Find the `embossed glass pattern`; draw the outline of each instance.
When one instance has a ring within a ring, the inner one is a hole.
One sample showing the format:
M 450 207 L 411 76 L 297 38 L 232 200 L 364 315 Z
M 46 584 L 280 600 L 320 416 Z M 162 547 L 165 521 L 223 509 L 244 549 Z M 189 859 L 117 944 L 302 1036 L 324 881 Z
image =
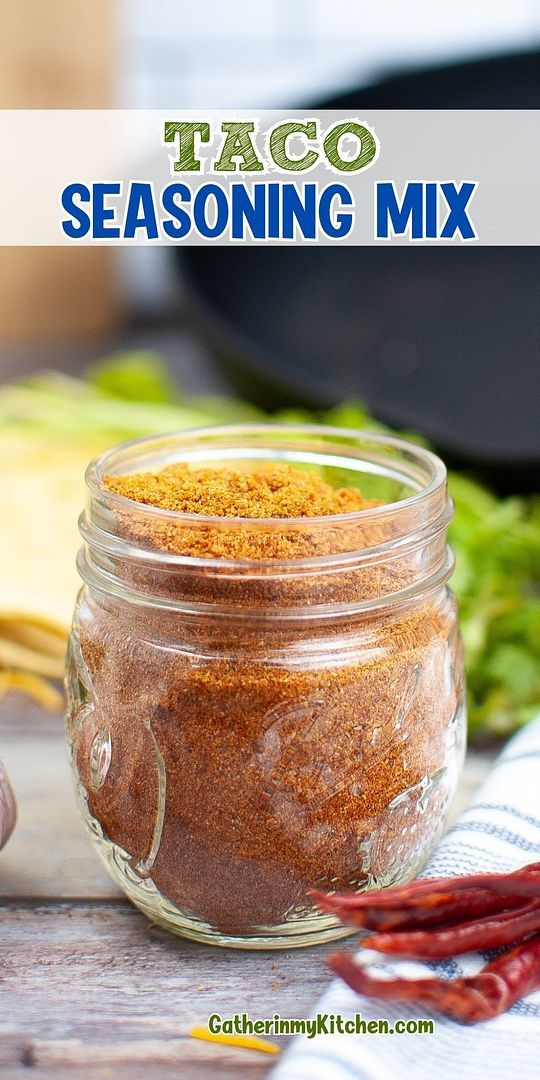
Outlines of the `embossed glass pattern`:
M 239 425 L 140 441 L 117 448 L 88 468 L 88 506 L 80 521 L 84 544 L 78 563 L 84 583 L 76 608 L 68 656 L 68 732 L 82 810 L 92 836 L 113 877 L 135 903 L 156 922 L 186 936 L 219 944 L 261 948 L 302 945 L 342 936 L 348 931 L 310 905 L 308 889 L 363 889 L 407 880 L 422 868 L 445 824 L 464 753 L 464 702 L 461 648 L 454 602 L 446 584 L 453 567 L 445 536 L 451 514 L 442 462 L 426 451 L 387 437 L 319 428 Z M 357 482 L 368 497 L 386 500 L 384 505 L 341 517 L 270 521 L 195 517 L 154 510 L 112 495 L 101 485 L 104 474 L 157 469 L 176 460 L 206 465 L 217 460 L 239 464 L 282 461 L 320 470 L 336 486 Z M 231 560 L 177 555 L 152 546 L 148 538 L 157 525 L 165 529 L 246 530 L 256 551 L 261 536 L 312 537 L 316 554 L 307 558 Z

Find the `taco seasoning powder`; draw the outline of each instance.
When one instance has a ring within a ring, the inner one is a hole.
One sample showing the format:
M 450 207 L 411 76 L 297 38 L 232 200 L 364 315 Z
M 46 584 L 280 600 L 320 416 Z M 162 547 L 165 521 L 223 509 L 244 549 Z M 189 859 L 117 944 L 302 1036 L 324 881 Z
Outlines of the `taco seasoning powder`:
M 308 889 L 358 889 L 393 883 L 417 873 L 443 828 L 464 752 L 461 654 L 454 605 L 445 585 L 450 570 L 444 536 L 448 512 L 443 473 L 436 495 L 393 504 L 362 496 L 360 487 L 334 483 L 333 450 L 320 452 L 324 465 L 285 464 L 259 460 L 248 445 L 241 461 L 227 459 L 227 445 L 208 462 L 189 461 L 188 447 L 198 444 L 197 433 L 188 433 L 174 463 L 132 471 L 133 446 L 90 471 L 91 501 L 82 530 L 88 543 L 80 565 L 86 584 L 76 610 L 68 665 L 69 731 L 85 816 L 110 869 L 132 900 L 155 920 L 185 935 L 218 943 L 262 946 L 306 944 L 344 933 L 332 918 L 314 913 L 307 897 Z M 397 471 L 396 453 L 410 458 L 412 447 L 396 443 L 387 469 Z M 424 451 L 415 451 L 434 472 L 442 465 Z M 319 429 L 307 429 L 306 441 L 320 438 Z M 386 440 L 370 438 L 382 456 Z M 221 438 L 231 446 L 231 429 L 221 429 Z

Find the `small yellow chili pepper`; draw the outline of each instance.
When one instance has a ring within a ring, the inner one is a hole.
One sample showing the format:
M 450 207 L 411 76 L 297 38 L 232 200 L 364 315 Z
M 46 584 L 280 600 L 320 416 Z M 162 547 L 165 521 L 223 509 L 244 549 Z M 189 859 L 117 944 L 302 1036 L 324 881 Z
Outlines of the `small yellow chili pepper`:
M 213 1034 L 205 1027 L 201 1025 L 197 1025 L 189 1031 L 189 1036 L 198 1039 L 205 1041 L 251 1049 L 270 1054 L 278 1054 L 281 1048 L 276 1044 L 264 1039 L 254 1036 L 227 1035 L 221 1034 Z

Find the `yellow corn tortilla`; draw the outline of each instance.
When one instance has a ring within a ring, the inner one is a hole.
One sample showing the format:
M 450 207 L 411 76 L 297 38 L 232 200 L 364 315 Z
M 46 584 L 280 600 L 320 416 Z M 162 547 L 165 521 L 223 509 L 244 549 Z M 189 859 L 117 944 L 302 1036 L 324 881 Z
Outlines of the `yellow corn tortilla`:
M 84 471 L 89 460 L 104 448 L 93 441 L 61 438 L 10 427 L 0 431 L 0 675 L 14 687 L 14 672 L 27 672 L 50 678 L 62 678 L 65 644 L 80 583 L 75 562 L 80 540 L 76 523 L 85 503 Z M 31 685 L 41 693 L 39 682 L 23 684 L 19 681 L 19 688 L 32 692 Z
M 0 434 L 0 503 L 2 519 L 0 530 L 0 619 L 25 622 L 48 629 L 54 633 L 67 634 L 79 583 L 74 561 L 79 544 L 77 520 L 84 505 L 84 471 L 94 448 L 23 431 L 19 433 L 12 430 Z

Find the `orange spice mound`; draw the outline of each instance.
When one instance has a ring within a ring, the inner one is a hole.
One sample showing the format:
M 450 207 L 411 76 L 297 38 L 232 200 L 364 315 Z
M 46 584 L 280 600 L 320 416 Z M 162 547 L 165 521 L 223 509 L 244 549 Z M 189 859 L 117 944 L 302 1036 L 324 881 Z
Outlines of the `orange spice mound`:
M 278 560 L 331 554 L 365 547 L 389 538 L 376 526 L 358 528 L 356 512 L 381 504 L 379 500 L 367 501 L 358 489 L 350 487 L 335 489 L 319 473 L 295 468 L 287 464 L 261 465 L 244 470 L 227 467 L 192 469 L 183 462 L 158 471 L 104 477 L 104 487 L 128 500 L 118 512 L 119 534 L 145 547 L 187 556 L 240 560 Z M 149 518 L 137 513 L 137 505 L 177 512 L 178 516 Z M 313 519 L 351 513 L 351 518 L 326 524 L 322 530 L 313 523 Z M 200 516 L 200 523 L 182 515 Z M 250 520 L 259 522 L 257 527 L 247 527 Z M 214 523 L 204 521 L 205 517 L 220 519 Z
M 104 483 L 108 490 L 136 502 L 166 510 L 208 516 L 271 519 L 314 517 L 340 514 L 363 510 L 375 504 L 364 499 L 360 491 L 351 487 L 335 489 L 317 473 L 304 471 L 282 464 L 245 470 L 234 470 L 229 468 L 191 469 L 184 463 L 169 466 L 156 473 L 139 473 L 105 477 Z

